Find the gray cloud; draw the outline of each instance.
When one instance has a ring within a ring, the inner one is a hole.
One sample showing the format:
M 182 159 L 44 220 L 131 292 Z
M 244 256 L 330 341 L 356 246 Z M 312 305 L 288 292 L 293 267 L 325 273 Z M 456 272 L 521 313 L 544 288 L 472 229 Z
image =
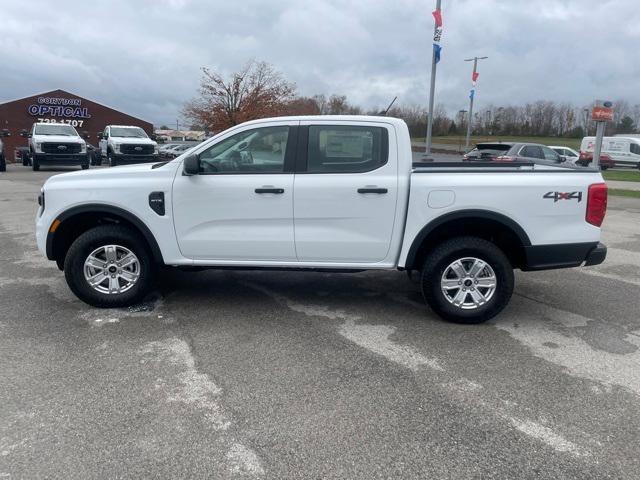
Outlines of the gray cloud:
M 398 94 L 401 103 L 426 104 L 431 51 L 433 0 L 289 0 L 257 1 L 155 0 L 71 1 L 63 2 L 8 0 L 0 5 L 0 101 L 61 87 L 158 123 L 174 123 L 183 103 L 195 94 L 203 64 L 230 73 L 252 58 L 271 62 L 296 84 L 302 94 L 341 93 L 365 107 L 383 106 Z M 478 54 L 491 57 L 481 64 L 477 98 L 479 105 L 515 103 L 543 99 L 586 104 L 596 98 L 625 98 L 634 103 L 640 102 L 640 64 L 637 50 L 640 38 L 640 11 L 635 0 L 443 0 L 444 30 L 442 60 L 438 66 L 437 100 L 453 111 L 466 106 L 471 66 L 462 59 Z

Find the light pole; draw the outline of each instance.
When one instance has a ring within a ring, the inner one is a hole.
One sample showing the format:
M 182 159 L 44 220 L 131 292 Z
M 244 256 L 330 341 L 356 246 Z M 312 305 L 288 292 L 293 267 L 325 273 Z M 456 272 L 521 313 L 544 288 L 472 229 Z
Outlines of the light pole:
M 470 142 L 471 131 L 472 125 L 472 120 L 473 108 L 475 93 L 475 84 L 478 76 L 477 71 L 477 66 L 478 60 L 481 60 L 489 58 L 487 56 L 481 57 L 476 57 L 463 60 L 466 62 L 473 61 L 473 71 L 472 75 L 473 87 L 470 92 L 470 100 L 469 115 L 469 119 L 467 127 L 467 132 L 465 146 L 465 150 L 468 150 Z
M 439 44 L 442 32 L 442 25 L 440 13 L 441 0 L 436 0 L 436 12 L 438 12 L 438 16 L 434 15 L 436 18 L 434 29 L 434 35 L 433 39 L 435 43 L 433 45 L 432 53 L 431 74 L 430 83 L 429 106 L 427 122 L 427 128 L 425 154 L 430 156 L 432 143 L 432 130 L 433 122 L 434 104 L 435 84 L 437 64 L 439 60 L 440 52 L 440 48 Z

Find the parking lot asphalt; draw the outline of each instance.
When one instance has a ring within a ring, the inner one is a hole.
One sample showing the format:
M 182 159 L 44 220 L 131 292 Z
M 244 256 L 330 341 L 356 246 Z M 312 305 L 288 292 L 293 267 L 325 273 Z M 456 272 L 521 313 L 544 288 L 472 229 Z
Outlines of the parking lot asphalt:
M 70 294 L 61 271 L 37 252 L 34 237 L 35 198 L 44 180 L 55 173 L 10 165 L 0 179 L 0 478 L 414 478 L 525 478 L 636 479 L 640 468 L 640 201 L 612 197 L 603 233 L 610 252 L 606 263 L 598 267 L 518 274 L 515 295 L 507 311 L 485 325 L 465 326 L 442 322 L 424 306 L 417 286 L 401 272 L 342 274 L 282 272 L 207 271 L 196 273 L 168 271 L 159 278 L 159 288 L 146 303 L 131 309 L 102 310 L 89 307 Z

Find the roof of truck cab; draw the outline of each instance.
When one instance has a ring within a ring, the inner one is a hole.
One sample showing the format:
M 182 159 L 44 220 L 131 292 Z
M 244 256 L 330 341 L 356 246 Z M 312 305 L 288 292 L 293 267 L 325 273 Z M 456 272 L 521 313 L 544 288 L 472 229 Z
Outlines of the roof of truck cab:
M 395 125 L 405 124 L 404 120 L 394 117 L 358 115 L 315 115 L 311 116 L 288 116 L 264 118 L 245 122 L 247 124 L 281 121 L 335 121 L 360 122 L 364 123 L 371 122 L 397 124 Z

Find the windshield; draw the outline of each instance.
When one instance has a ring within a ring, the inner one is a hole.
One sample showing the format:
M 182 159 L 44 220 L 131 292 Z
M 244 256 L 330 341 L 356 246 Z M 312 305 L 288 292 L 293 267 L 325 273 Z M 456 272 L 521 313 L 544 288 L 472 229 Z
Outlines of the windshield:
M 39 124 L 35 126 L 34 134 L 39 135 L 51 135 L 74 136 L 79 136 L 75 128 L 70 125 L 62 124 Z
M 111 127 L 110 132 L 111 137 L 119 137 L 142 138 L 148 138 L 146 133 L 141 128 L 137 127 Z

